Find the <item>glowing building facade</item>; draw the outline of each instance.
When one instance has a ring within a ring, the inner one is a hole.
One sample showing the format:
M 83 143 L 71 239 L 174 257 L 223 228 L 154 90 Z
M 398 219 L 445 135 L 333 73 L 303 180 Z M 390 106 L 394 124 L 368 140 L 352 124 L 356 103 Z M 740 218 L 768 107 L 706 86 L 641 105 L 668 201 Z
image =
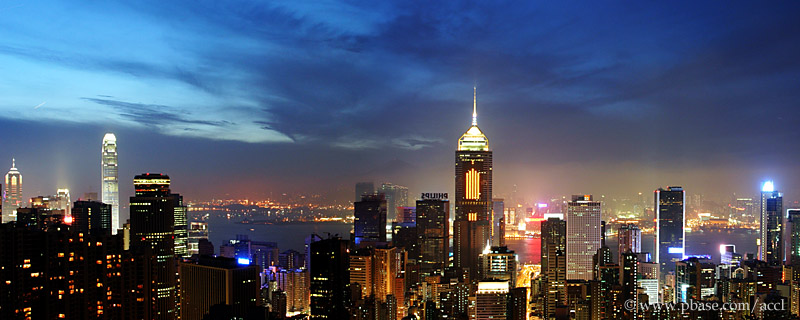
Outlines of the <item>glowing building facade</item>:
M 475 278 L 479 269 L 478 257 L 490 243 L 491 236 L 492 204 L 492 153 L 489 149 L 489 143 L 488 139 L 477 126 L 476 98 L 474 95 L 472 126 L 459 138 L 455 159 L 455 213 L 453 230 L 454 236 L 453 247 L 454 267 L 469 269 L 471 278 Z
M 120 227 L 119 218 L 119 205 L 118 160 L 116 136 L 112 133 L 106 133 L 103 139 L 102 146 L 102 156 L 101 160 L 102 164 L 102 202 L 111 205 L 111 221 L 112 233 L 115 234 Z
M 15 164 L 15 159 L 12 159 L 12 166 L 5 176 L 5 181 L 2 199 L 2 222 L 4 223 L 14 221 L 16 220 L 16 212 L 18 208 L 22 206 L 22 198 L 23 200 L 22 191 L 23 184 L 22 176 Z
M 572 195 L 572 201 L 568 202 L 566 217 L 566 238 L 567 280 L 582 280 L 591 281 L 593 276 L 593 258 L 595 254 L 601 246 L 601 203 L 598 201 L 593 201 L 592 195 Z

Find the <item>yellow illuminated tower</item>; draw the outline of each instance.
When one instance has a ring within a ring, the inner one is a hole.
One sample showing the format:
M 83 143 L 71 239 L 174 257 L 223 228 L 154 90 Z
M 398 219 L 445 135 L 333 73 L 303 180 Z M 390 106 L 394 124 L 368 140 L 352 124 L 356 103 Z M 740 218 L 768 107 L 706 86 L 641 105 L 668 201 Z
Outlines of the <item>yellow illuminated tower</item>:
M 491 239 L 492 191 L 492 153 L 489 149 L 489 140 L 477 126 L 477 102 L 475 89 L 473 99 L 473 106 L 472 123 L 468 130 L 459 138 L 455 157 L 455 216 L 453 230 L 453 250 L 454 266 L 468 269 L 472 279 L 476 279 L 477 273 L 479 268 L 478 257 L 490 243 Z

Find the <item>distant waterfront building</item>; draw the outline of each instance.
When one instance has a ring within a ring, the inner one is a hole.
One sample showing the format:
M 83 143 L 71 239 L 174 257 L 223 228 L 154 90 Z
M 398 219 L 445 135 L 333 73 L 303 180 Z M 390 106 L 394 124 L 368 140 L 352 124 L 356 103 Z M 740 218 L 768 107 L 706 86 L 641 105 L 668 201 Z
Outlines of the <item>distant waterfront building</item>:
M 257 265 L 242 264 L 233 259 L 225 258 L 202 257 L 196 262 L 183 262 L 179 264 L 181 279 L 180 294 L 181 306 L 180 311 L 182 319 L 202 319 L 210 310 L 212 306 L 222 304 L 230 306 L 231 316 L 247 314 L 247 309 L 260 305 L 260 284 L 259 273 L 260 269 Z
M 106 133 L 103 139 L 102 146 L 102 154 L 101 158 L 102 162 L 102 202 L 111 205 L 112 209 L 111 218 L 112 216 L 112 234 L 117 234 L 117 229 L 121 228 L 119 214 L 119 189 L 118 166 L 117 141 L 114 133 Z
M 765 261 L 771 265 L 779 265 L 783 263 L 784 259 L 783 226 L 783 198 L 781 193 L 775 190 L 774 185 L 772 181 L 768 181 L 763 184 L 761 195 L 760 220 L 760 237 L 759 260 Z
M 354 202 L 356 202 L 361 201 L 362 197 L 362 196 L 375 194 L 375 190 L 374 183 L 372 182 L 357 182 L 355 188 L 355 198 Z
M 387 204 L 387 220 L 396 220 L 398 216 L 398 207 L 404 207 L 408 206 L 408 188 L 406 187 L 389 183 L 383 183 L 379 189 L 379 193 L 384 193 Z
M 93 234 L 100 233 L 100 234 L 111 233 L 111 207 L 110 205 L 95 201 L 84 201 L 80 200 L 75 202 L 72 208 L 71 215 L 73 220 L 72 224 L 73 228 L 82 232 Z
M 674 271 L 675 261 L 680 261 L 683 257 L 685 245 L 685 234 L 684 230 L 685 222 L 685 190 L 681 187 L 673 186 L 665 189 L 661 188 L 657 189 L 654 193 L 655 197 L 656 232 L 655 261 L 660 264 L 660 275 L 666 275 L 669 271 Z
M 638 253 L 641 252 L 641 231 L 636 225 L 632 224 L 627 224 L 620 227 L 618 231 L 618 254 L 620 257 L 619 261 L 622 261 L 621 257 L 623 253 L 628 252 Z M 622 265 L 622 262 L 619 263 Z
M 492 246 L 505 246 L 505 238 L 504 199 L 500 198 L 493 198 L 492 201 Z
M 189 225 L 188 238 L 188 255 L 190 256 L 195 254 L 199 254 L 199 245 L 200 239 L 208 239 L 209 232 L 208 227 L 208 223 L 204 221 L 191 221 Z
M 566 248 L 567 258 L 567 280 L 584 280 L 588 281 L 592 280 L 593 268 L 593 264 L 592 260 L 594 255 L 601 246 L 601 203 L 598 201 L 593 201 L 592 195 L 572 195 L 572 201 L 568 202 L 566 218 L 567 228 Z
M 477 126 L 476 97 L 474 93 L 472 123 L 469 129 L 460 137 L 455 155 L 455 213 L 453 231 L 453 262 L 455 267 L 468 269 L 470 273 L 470 278 L 476 278 L 479 269 L 478 258 L 485 248 L 491 244 L 492 202 L 492 152 L 489 148 L 489 140 Z
M 349 260 L 348 241 L 337 238 L 330 238 L 309 243 L 310 269 L 310 296 L 311 320 L 336 319 L 347 319 L 351 316 L 348 309 L 349 301 L 348 287 L 350 282 L 349 275 Z
M 450 210 L 449 201 L 445 199 L 422 199 L 416 201 L 417 215 L 416 224 L 417 228 L 419 251 L 419 256 L 414 257 L 420 265 L 420 278 L 431 275 L 442 273 L 449 263 L 449 212 Z
M 5 176 L 5 187 L 2 199 L 2 222 L 5 223 L 17 220 L 16 219 L 16 210 L 22 206 L 23 197 L 22 192 L 23 184 L 21 172 L 16 168 L 15 159 L 12 159 L 12 166 Z
M 387 204 L 383 195 L 364 195 L 360 201 L 354 203 L 354 215 L 355 219 L 354 223 L 355 243 L 359 246 L 362 242 L 371 243 L 387 242 L 386 232 L 387 220 Z

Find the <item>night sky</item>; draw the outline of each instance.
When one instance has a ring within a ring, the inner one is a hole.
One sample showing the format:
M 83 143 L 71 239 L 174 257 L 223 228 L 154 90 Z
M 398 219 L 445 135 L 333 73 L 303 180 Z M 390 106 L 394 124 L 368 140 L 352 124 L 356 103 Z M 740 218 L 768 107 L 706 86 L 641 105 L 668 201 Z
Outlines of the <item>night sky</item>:
M 731 193 L 756 194 L 763 180 L 772 178 L 789 199 L 799 199 L 800 179 L 800 2 L 522 1 L 518 2 L 394 1 L 319 1 L 304 4 L 298 1 L 0 1 L 0 168 L 5 171 L 14 156 L 24 178 L 25 197 L 55 193 L 57 187 L 69 187 L 74 197 L 100 188 L 100 146 L 104 132 L 115 131 L 119 142 L 122 203 L 131 195 L 133 174 L 160 171 L 173 177 L 173 190 L 191 199 L 274 196 L 284 192 L 318 192 L 349 201 L 356 180 L 389 181 L 410 187 L 412 192 L 452 192 L 455 142 L 471 123 L 472 87 L 478 87 L 478 123 L 489 138 L 495 161 L 495 196 L 508 196 L 515 183 L 521 196 L 531 199 L 583 193 L 629 196 L 669 185 L 683 185 L 689 192 L 726 199 Z

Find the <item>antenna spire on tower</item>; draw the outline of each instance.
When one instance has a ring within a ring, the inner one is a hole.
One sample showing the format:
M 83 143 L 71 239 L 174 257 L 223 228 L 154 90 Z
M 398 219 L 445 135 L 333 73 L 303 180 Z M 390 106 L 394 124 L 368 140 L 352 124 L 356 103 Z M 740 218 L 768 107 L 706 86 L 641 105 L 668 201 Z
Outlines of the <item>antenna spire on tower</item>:
M 15 158 L 12 158 L 12 168 L 15 168 Z
M 476 86 L 474 86 L 473 108 L 472 121 L 472 125 L 475 126 L 477 125 L 477 114 L 476 107 Z

